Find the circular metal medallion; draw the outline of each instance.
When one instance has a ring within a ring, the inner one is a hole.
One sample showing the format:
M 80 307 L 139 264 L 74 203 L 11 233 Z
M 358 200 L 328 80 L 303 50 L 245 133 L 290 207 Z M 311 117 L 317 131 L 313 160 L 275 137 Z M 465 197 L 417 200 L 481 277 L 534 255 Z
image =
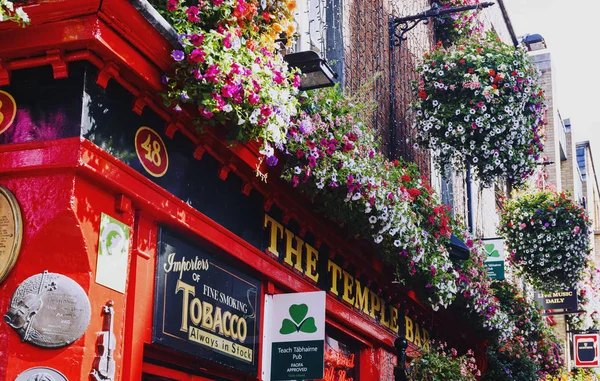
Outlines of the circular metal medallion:
M 61 373 L 54 369 L 45 367 L 34 367 L 36 368 L 31 368 L 20 374 L 14 381 L 68 381 L 68 379 Z
M 4 280 L 15 264 L 19 254 L 22 240 L 22 218 L 20 209 L 16 199 L 12 193 L 4 187 L 0 186 L 0 284 Z
M 45 348 L 56 348 L 68 345 L 80 338 L 88 327 L 91 310 L 89 300 L 84 290 L 72 279 L 64 275 L 46 272 L 32 276 L 21 283 L 13 294 L 9 311 L 4 316 L 5 321 L 21 336 L 23 341 Z

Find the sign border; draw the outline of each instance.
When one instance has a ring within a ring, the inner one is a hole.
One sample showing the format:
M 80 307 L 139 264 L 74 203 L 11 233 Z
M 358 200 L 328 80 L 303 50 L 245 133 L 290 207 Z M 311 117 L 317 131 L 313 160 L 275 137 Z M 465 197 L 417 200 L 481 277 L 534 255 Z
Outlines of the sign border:
M 575 367 L 588 368 L 594 368 L 600 366 L 600 334 L 573 334 L 573 353 L 574 357 Z M 577 344 L 577 338 L 595 338 L 596 346 L 595 350 L 596 354 L 595 360 L 590 362 L 584 362 L 580 361 L 578 357 Z
M 0 284 L 3 282 L 14 267 L 19 256 L 22 242 L 23 230 L 23 223 L 21 210 L 18 201 L 12 192 L 7 188 L 1 185 L 0 186 L 0 196 L 7 200 L 9 207 L 12 212 L 13 221 L 15 225 L 15 239 L 9 253 L 9 257 L 4 268 L 0 269 Z

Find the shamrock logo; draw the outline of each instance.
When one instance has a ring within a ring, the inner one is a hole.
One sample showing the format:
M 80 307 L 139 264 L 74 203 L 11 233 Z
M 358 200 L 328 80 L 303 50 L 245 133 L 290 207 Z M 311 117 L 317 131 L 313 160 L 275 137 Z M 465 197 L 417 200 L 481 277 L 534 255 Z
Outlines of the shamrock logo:
M 311 333 L 315 333 L 317 330 L 314 317 L 309 317 L 305 319 L 308 313 L 308 306 L 305 304 L 292 304 L 289 309 L 289 313 L 292 320 L 286 318 L 282 321 L 282 325 L 279 332 L 283 335 L 291 334 L 296 332 Z
M 500 257 L 499 251 L 495 249 L 495 245 L 493 244 L 485 244 L 484 246 L 486 253 L 488 257 Z

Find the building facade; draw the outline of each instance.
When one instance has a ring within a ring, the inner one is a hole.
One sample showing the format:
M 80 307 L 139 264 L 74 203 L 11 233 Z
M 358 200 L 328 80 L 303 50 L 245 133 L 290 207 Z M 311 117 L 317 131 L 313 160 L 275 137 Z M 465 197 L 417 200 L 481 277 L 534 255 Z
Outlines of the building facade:
M 231 147 L 212 129 L 199 136 L 189 118 L 162 106 L 161 74 L 170 71 L 173 34 L 146 2 L 68 0 L 25 7 L 34 22 L 25 29 L 3 24 L 0 29 L 0 116 L 0 184 L 10 202 L 0 218 L 17 221 L 6 229 L 6 238 L 21 237 L 20 244 L 6 248 L 14 267 L 0 276 L 0 305 L 6 321 L 0 325 L 0 379 L 20 380 L 49 375 L 58 380 L 256 380 L 264 377 L 265 296 L 299 292 L 326 291 L 326 325 L 325 380 L 392 380 L 397 358 L 394 342 L 401 335 L 409 341 L 409 358 L 428 346 L 429 339 L 444 340 L 463 351 L 474 348 L 484 368 L 485 342 L 452 311 L 435 312 L 423 305 L 409 285 L 397 285 L 392 270 L 373 254 L 372 246 L 354 238 L 316 212 L 312 203 L 268 171 L 253 144 Z M 328 12 L 310 18 L 327 25 L 322 34 L 307 43 L 326 52 L 349 92 L 359 87 L 380 71 L 372 95 L 379 104 L 373 120 L 391 156 L 400 155 L 418 164 L 429 177 L 430 153 L 413 147 L 409 107 L 413 69 L 422 53 L 435 43 L 431 26 L 420 25 L 401 47 L 390 46 L 389 17 L 417 13 L 430 4 L 426 1 L 334 2 L 327 2 Z M 308 2 L 305 9 L 318 13 L 320 3 Z

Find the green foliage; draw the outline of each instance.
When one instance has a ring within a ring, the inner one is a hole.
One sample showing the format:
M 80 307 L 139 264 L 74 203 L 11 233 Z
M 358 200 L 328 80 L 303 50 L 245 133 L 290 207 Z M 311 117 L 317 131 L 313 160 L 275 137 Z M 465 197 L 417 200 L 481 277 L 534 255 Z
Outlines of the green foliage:
M 421 353 L 421 355 L 411 362 L 409 369 L 407 373 L 409 381 L 476 381 L 480 373 L 476 366 L 472 351 L 470 351 L 463 355 L 459 356 L 456 350 L 448 347 L 443 343 L 437 346 L 432 344 L 431 350 Z

